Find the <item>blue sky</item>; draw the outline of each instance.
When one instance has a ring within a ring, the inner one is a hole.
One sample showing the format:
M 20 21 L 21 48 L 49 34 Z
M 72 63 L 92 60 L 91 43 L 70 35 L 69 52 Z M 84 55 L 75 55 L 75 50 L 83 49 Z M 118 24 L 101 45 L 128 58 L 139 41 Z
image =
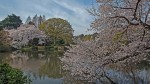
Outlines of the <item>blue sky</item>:
M 0 20 L 4 19 L 4 18 L 13 13 L 21 17 L 24 23 L 26 19 L 29 16 L 33 17 L 35 14 L 40 15 L 45 15 L 46 17 L 46 19 L 55 17 L 56 18 L 62 18 L 69 21 L 75 31 L 74 34 L 76 35 L 83 34 L 81 33 L 85 34 L 92 33 L 88 31 L 87 32 L 87 28 L 89 28 L 92 20 L 92 16 L 85 10 L 89 8 L 90 8 L 93 0 L 0 0 Z

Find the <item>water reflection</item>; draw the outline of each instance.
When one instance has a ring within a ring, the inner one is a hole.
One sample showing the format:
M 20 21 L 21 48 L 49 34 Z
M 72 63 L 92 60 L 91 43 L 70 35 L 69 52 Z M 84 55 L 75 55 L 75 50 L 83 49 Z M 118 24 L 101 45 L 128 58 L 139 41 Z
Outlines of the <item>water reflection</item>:
M 60 55 L 61 57 L 63 53 L 55 51 L 51 52 L 28 52 L 14 51 L 16 52 L 8 53 L 0 53 L 0 63 L 4 63 L 5 62 L 9 63 L 12 67 L 20 69 L 27 75 L 31 78 L 33 82 L 31 83 L 36 84 L 88 84 L 90 83 L 86 81 L 88 80 L 83 80 L 81 81 L 80 79 L 70 75 L 69 73 L 64 73 L 64 71 L 62 69 L 62 65 L 59 59 Z M 105 70 L 105 75 L 101 76 L 98 77 L 100 77 L 98 81 L 98 78 L 95 83 L 97 84 L 101 84 L 105 83 L 106 84 L 110 84 L 110 82 L 105 76 L 107 76 L 108 77 L 116 83 L 119 84 L 150 84 L 150 62 L 149 60 L 145 60 L 138 64 L 133 64 L 125 66 L 111 66 Z
M 1 63 L 5 62 L 9 63 L 12 67 L 20 69 L 26 74 L 33 80 L 33 84 L 43 84 L 41 83 L 48 84 L 61 84 L 62 82 L 63 73 L 62 68 L 61 63 L 58 57 L 62 56 L 62 53 L 55 51 L 57 52 L 26 52 L 17 51 L 10 53 L 0 54 L 0 61 Z
M 123 67 L 118 67 L 120 68 L 116 67 L 119 69 L 114 68 L 116 69 L 112 69 L 112 68 L 108 70 L 105 71 L 107 72 L 106 75 L 117 84 L 150 84 L 150 69 L 148 69 L 144 68 L 144 67 L 140 69 L 139 67 L 138 69 L 138 65 L 136 65 L 132 64 L 134 65 L 130 65 Z M 106 84 L 106 82 L 109 83 L 110 83 L 110 81 L 108 82 L 108 80 L 105 81 Z M 104 81 L 106 79 L 100 79 Z

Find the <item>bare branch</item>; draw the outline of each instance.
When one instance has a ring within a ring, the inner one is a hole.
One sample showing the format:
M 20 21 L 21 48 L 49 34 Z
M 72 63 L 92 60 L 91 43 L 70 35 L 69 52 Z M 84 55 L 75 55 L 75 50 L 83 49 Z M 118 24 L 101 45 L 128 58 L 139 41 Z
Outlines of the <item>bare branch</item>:
M 140 0 L 138 0 L 136 4 L 135 10 L 133 16 L 135 17 L 133 19 L 137 20 L 137 15 L 136 15 L 139 3 L 142 1 Z
M 135 8 L 127 7 L 121 7 L 113 6 L 114 8 L 125 9 L 133 9 Z
M 129 25 L 130 23 L 130 21 L 128 20 L 129 19 L 124 16 L 115 16 L 113 17 L 109 17 L 112 18 L 121 18 L 125 19 L 128 23 Z

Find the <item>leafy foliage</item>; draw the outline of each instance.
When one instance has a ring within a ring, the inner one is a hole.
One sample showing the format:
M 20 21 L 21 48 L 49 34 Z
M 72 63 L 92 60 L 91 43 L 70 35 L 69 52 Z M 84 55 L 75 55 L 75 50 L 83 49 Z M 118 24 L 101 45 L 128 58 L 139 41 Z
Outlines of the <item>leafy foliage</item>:
M 11 29 L 15 29 L 21 25 L 22 23 L 22 21 L 19 16 L 17 16 L 14 14 L 10 15 L 8 15 L 5 19 L 0 22 L 0 28 L 6 28 Z
M 3 52 L 11 50 L 8 48 L 10 48 L 10 44 L 11 40 L 8 35 L 8 32 L 1 30 L 0 33 L 0 52 Z
M 72 43 L 73 34 L 73 30 L 69 22 L 60 18 L 51 18 L 53 19 L 49 19 L 40 26 L 40 29 L 46 33 L 50 38 L 52 38 L 54 46 L 55 45 L 61 43 L 65 42 L 63 43 L 67 44 Z
M 0 64 L 0 84 L 25 84 L 26 82 L 26 84 L 31 82 L 30 79 L 27 78 L 27 76 L 24 76 L 23 72 L 22 72 L 19 70 L 11 67 L 7 64 Z
M 9 37 L 8 36 L 9 33 L 6 31 L 2 31 L 4 30 L 0 31 L 0 45 L 9 45 L 10 41 Z
M 74 40 L 76 40 L 87 41 L 94 40 L 96 37 L 97 33 L 93 33 L 95 34 L 90 34 L 86 35 L 82 34 L 77 36 L 74 36 Z

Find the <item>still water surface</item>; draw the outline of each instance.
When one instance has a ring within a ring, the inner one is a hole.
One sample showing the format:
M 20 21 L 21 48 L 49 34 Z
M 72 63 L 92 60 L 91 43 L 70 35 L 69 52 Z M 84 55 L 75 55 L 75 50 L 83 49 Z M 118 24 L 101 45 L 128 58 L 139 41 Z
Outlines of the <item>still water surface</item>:
M 4 63 L 5 62 L 9 63 L 12 67 L 20 69 L 29 77 L 31 78 L 33 84 L 62 84 L 63 82 L 63 77 L 64 73 L 63 72 L 61 63 L 59 59 L 60 56 L 62 56 L 62 53 L 56 52 L 29 52 L 25 53 L 18 51 L 14 51 L 16 52 L 8 53 L 0 53 L 0 63 Z
M 9 63 L 12 67 L 20 69 L 29 77 L 31 78 L 32 82 L 32 84 L 88 84 L 84 82 L 86 81 L 76 81 L 75 82 L 74 77 L 73 78 L 64 71 L 62 69 L 62 64 L 60 60 L 59 61 L 59 57 L 62 57 L 63 53 L 55 51 L 51 52 L 26 52 L 14 51 L 16 52 L 6 53 L 0 53 L 0 63 Z M 127 67 L 119 70 L 114 70 L 114 68 L 113 67 L 107 71 L 107 75 L 112 79 L 119 84 L 136 84 L 134 83 L 141 84 L 150 84 L 150 61 L 148 60 L 141 63 L 137 66 L 131 67 L 133 68 Z M 101 84 L 101 82 L 97 80 L 96 83 L 97 84 Z M 101 80 L 105 80 L 105 77 L 104 79 Z

